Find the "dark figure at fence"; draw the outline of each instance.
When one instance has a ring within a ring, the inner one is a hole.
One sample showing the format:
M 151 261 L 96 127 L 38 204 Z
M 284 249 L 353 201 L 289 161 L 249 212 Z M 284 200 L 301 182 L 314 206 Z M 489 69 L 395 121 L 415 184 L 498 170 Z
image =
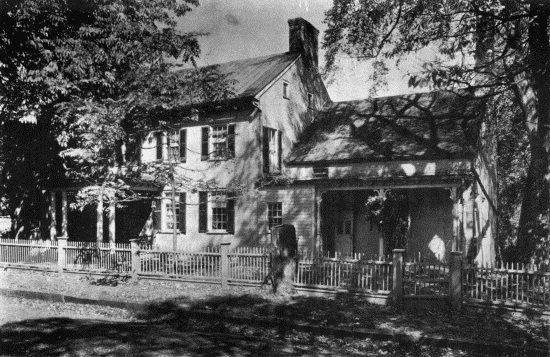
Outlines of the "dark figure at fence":
M 273 227 L 273 242 L 275 247 L 271 255 L 271 266 L 268 274 L 265 278 L 262 286 L 266 285 L 270 280 L 274 293 L 288 293 L 292 290 L 294 278 L 297 268 L 297 261 L 296 261 L 298 249 L 295 227 L 292 225 L 283 225 L 281 226 Z

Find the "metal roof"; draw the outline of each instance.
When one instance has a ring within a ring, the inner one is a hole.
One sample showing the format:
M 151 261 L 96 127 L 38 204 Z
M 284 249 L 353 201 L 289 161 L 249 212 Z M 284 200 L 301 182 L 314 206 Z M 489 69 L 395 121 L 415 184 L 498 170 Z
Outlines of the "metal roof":
M 240 60 L 203 67 L 199 68 L 205 70 L 212 70 L 219 74 L 222 78 L 230 84 L 231 98 L 237 98 L 252 97 L 258 94 L 268 85 L 294 61 L 301 55 L 295 52 L 287 52 L 278 54 L 271 55 Z M 191 73 L 197 69 L 186 69 L 176 72 L 183 76 Z M 180 102 L 180 105 L 202 104 L 203 103 L 189 101 L 188 103 L 184 103 Z

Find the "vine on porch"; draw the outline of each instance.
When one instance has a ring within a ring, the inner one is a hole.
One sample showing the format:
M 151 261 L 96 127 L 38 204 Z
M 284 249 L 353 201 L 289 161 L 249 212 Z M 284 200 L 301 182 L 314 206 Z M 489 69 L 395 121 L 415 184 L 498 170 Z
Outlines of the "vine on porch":
M 382 235 L 385 243 L 385 252 L 390 252 L 394 249 L 401 248 L 405 248 L 409 234 L 409 199 L 406 191 L 391 190 L 393 191 L 387 191 L 385 195 L 370 196 L 365 204 L 367 211 L 367 218 L 370 223 L 371 228 L 376 227 Z

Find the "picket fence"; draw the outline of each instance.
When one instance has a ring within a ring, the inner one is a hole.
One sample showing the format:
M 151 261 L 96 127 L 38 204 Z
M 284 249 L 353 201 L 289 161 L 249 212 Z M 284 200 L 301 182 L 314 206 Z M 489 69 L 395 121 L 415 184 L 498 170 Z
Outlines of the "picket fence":
M 465 265 L 463 271 L 463 295 L 465 299 L 475 302 L 533 307 L 550 308 L 550 266 L 545 264 L 536 265 L 532 264 L 508 263 L 501 263 L 493 267 L 470 265 Z
M 456 293 L 456 275 L 452 280 L 453 271 L 459 273 L 458 284 L 461 302 L 484 304 L 498 304 L 549 309 L 550 305 L 550 266 L 544 265 L 501 264 L 494 267 L 484 267 L 469 265 L 457 260 L 458 264 L 428 262 L 415 260 L 403 261 L 403 251 L 387 257 L 375 257 L 358 254 L 346 255 L 337 253 L 313 255 L 302 251 L 297 259 L 295 286 L 302 290 L 337 292 L 341 291 L 396 298 L 451 297 Z M 150 246 L 139 246 L 137 242 L 130 244 L 121 244 L 73 242 L 0 239 L 0 266 L 63 272 L 121 273 L 142 278 L 213 283 L 228 285 L 261 285 L 270 272 L 271 255 L 267 249 L 242 247 L 232 248 L 228 245 L 210 248 L 197 252 L 155 250 Z

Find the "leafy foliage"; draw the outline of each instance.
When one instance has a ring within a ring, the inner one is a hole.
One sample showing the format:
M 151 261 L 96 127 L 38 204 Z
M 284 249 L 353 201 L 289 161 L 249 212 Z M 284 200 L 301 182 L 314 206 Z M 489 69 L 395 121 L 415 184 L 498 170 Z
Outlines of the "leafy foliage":
M 93 187 L 79 194 L 80 206 L 94 201 L 85 195 L 97 194 L 98 187 L 103 187 L 109 199 L 134 199 L 136 193 L 129 191 L 130 180 L 136 180 L 136 174 L 128 175 L 119 168 L 132 160 L 132 154 L 123 149 L 134 149 L 144 131 L 154 129 L 169 130 L 171 118 L 181 114 L 180 107 L 203 101 L 221 100 L 230 96 L 232 83 L 213 67 L 197 70 L 173 71 L 183 63 L 192 62 L 200 53 L 196 33 L 183 33 L 176 29 L 176 21 L 198 4 L 197 0 L 92 0 L 88 1 L 46 0 L 7 0 L 0 3 L 0 21 L 3 25 L 0 31 L 0 119 L 4 161 L 0 195 L 5 198 L 11 216 L 22 217 L 16 226 L 23 233 L 31 228 L 43 214 L 39 202 L 47 202 L 46 187 L 67 185 L 69 180 Z M 161 169 L 168 172 L 165 164 Z
M 390 252 L 397 248 L 405 248 L 409 234 L 409 225 L 408 221 L 409 209 L 409 200 L 406 191 L 394 190 L 386 191 L 386 196 L 370 196 L 365 204 L 367 211 L 367 218 L 372 226 L 377 227 L 383 236 L 385 244 L 385 251 Z
M 549 191 L 549 149 L 546 144 L 550 135 L 550 104 L 547 99 L 550 94 L 550 44 L 549 35 L 550 3 L 545 1 L 485 0 L 418 1 L 414 0 L 344 0 L 336 2 L 326 14 L 328 28 L 324 38 L 327 71 L 335 70 L 337 56 L 342 53 L 360 60 L 371 59 L 384 63 L 391 59 L 397 62 L 404 55 L 427 48 L 436 51 L 436 58 L 424 64 L 421 72 L 410 75 L 409 86 L 452 90 L 466 88 L 480 96 L 498 96 L 514 105 L 498 104 L 498 110 L 503 116 L 497 127 L 511 129 L 498 131 L 500 163 L 511 158 L 514 168 L 504 163 L 511 170 L 499 172 L 505 174 L 499 191 L 505 195 L 501 204 L 517 206 L 517 200 L 522 200 L 519 213 L 505 212 L 500 220 L 518 220 L 517 224 L 506 222 L 500 233 L 517 234 L 505 239 L 515 247 L 514 260 L 527 261 L 534 256 L 542 257 L 549 254 L 544 242 L 548 241 Z M 518 133 L 518 137 L 512 139 L 509 133 Z M 377 76 L 380 72 L 375 66 L 374 71 Z M 519 174 L 525 169 L 526 176 Z M 486 119 L 492 116 L 487 112 Z

